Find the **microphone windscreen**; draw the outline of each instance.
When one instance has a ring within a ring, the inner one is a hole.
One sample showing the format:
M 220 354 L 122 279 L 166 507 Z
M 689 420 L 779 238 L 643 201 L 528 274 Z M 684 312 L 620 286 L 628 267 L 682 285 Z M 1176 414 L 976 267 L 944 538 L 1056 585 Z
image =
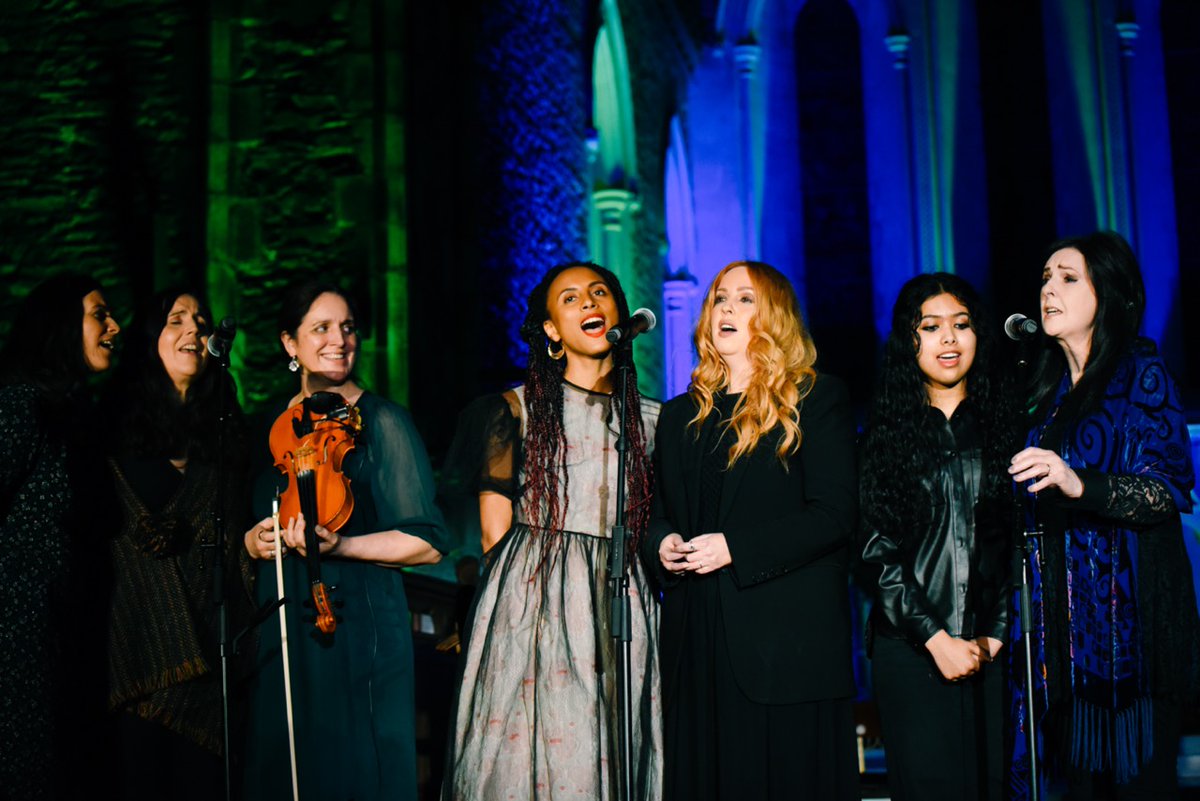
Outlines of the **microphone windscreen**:
M 1037 334 L 1039 330 L 1037 322 L 1019 313 L 1016 313 L 1009 316 L 1004 323 L 1004 332 L 1012 340 L 1020 340 L 1029 338 Z
M 642 317 L 645 321 L 645 330 L 648 331 L 653 330 L 657 324 L 657 318 L 653 311 L 644 307 L 638 309 L 633 313 L 632 317 Z

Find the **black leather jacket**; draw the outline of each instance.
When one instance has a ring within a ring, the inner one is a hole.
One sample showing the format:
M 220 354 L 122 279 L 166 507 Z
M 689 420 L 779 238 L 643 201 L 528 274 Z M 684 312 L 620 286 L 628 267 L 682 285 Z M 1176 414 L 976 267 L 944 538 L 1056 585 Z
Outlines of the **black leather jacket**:
M 902 517 L 907 523 L 902 531 L 868 531 L 862 556 L 868 576 L 877 577 L 875 605 L 870 620 L 873 634 L 906 640 L 919 647 L 940 630 L 967 639 L 986 635 L 1004 641 L 1007 623 L 1007 585 L 1011 567 L 1008 503 L 979 503 L 982 461 L 976 415 L 968 402 L 962 403 L 949 421 L 938 409 L 929 408 L 930 425 L 936 427 L 941 454 L 932 470 L 917 480 L 921 491 L 914 494 L 912 506 Z

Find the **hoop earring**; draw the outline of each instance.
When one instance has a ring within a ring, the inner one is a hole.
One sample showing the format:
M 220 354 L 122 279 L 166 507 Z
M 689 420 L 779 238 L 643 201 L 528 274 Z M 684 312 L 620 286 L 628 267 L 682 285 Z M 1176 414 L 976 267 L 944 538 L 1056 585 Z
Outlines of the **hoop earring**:
M 292 357 L 287 366 L 288 370 L 294 373 L 300 369 L 300 365 L 296 357 Z
M 554 343 L 548 339 L 546 349 L 549 357 L 553 360 L 561 360 L 565 355 L 565 348 L 561 347 L 557 352 L 552 349 Z

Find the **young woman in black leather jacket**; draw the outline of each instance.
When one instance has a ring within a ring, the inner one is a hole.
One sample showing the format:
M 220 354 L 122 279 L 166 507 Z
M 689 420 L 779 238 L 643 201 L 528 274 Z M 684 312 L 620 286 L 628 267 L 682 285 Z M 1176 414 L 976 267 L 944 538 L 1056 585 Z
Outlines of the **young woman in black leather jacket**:
M 879 383 L 862 443 L 861 484 L 863 555 L 875 600 L 869 624 L 872 647 L 873 680 L 881 717 L 890 788 L 894 799 L 999 799 L 1002 785 L 1002 679 L 1000 662 L 993 663 L 1006 634 L 1010 504 L 1006 464 L 1015 434 L 1012 400 L 997 372 L 994 333 L 973 287 L 956 275 L 939 273 L 918 275 L 903 286 L 896 302 Z

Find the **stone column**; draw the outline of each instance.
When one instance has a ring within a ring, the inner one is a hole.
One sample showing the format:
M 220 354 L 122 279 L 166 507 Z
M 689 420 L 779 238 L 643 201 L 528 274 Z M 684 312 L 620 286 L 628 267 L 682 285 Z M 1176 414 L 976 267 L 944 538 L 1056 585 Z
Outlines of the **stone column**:
M 1116 31 L 1119 38 L 1120 56 L 1119 62 L 1121 97 L 1121 123 L 1125 145 L 1124 162 L 1127 189 L 1125 197 L 1129 242 L 1135 253 L 1139 253 L 1139 242 L 1136 169 L 1134 156 L 1136 149 L 1133 120 L 1133 94 L 1131 90 L 1133 61 L 1139 30 L 1138 24 L 1130 18 L 1115 22 Z
M 518 335 L 529 292 L 549 267 L 561 261 L 583 257 L 587 241 L 587 157 L 583 137 L 587 124 L 586 68 L 584 53 L 586 9 L 582 0 L 546 3 L 535 0 L 497 0 L 483 5 L 476 21 L 480 46 L 474 58 L 478 81 L 473 107 L 480 121 L 479 150 L 472 158 L 479 167 L 475 198 L 483 288 L 494 299 L 489 312 L 503 323 L 503 333 L 483 345 L 482 362 L 487 365 L 507 365 L 515 372 L 525 363 L 525 348 Z
M 663 288 L 665 399 L 673 397 L 686 391 L 695 359 L 692 341 L 693 328 L 692 307 L 699 290 L 696 279 L 685 270 L 664 281 Z
M 629 218 L 641 207 L 636 194 L 630 190 L 622 188 L 610 188 L 593 191 L 592 198 L 601 222 L 601 238 L 599 256 L 602 265 L 614 272 L 628 293 L 634 289 L 634 278 L 630 238 L 631 226 L 627 225 Z
M 743 257 L 752 260 L 759 258 L 759 245 L 756 168 L 755 147 L 755 114 L 753 96 L 757 82 L 757 69 L 761 56 L 761 47 L 753 39 L 738 44 L 734 49 L 734 57 L 738 75 L 737 94 L 739 130 L 738 151 L 741 183 L 740 188 L 742 213 Z
M 893 68 L 897 73 L 903 98 L 903 118 L 899 133 L 904 137 L 905 169 L 907 173 L 910 238 L 912 245 L 912 262 L 914 270 L 919 270 L 922 263 L 921 250 L 920 195 L 917 180 L 917 168 L 914 144 L 912 90 L 911 76 L 909 70 L 909 53 L 911 45 L 911 36 L 905 31 L 897 30 L 885 37 L 884 42 L 893 59 Z

